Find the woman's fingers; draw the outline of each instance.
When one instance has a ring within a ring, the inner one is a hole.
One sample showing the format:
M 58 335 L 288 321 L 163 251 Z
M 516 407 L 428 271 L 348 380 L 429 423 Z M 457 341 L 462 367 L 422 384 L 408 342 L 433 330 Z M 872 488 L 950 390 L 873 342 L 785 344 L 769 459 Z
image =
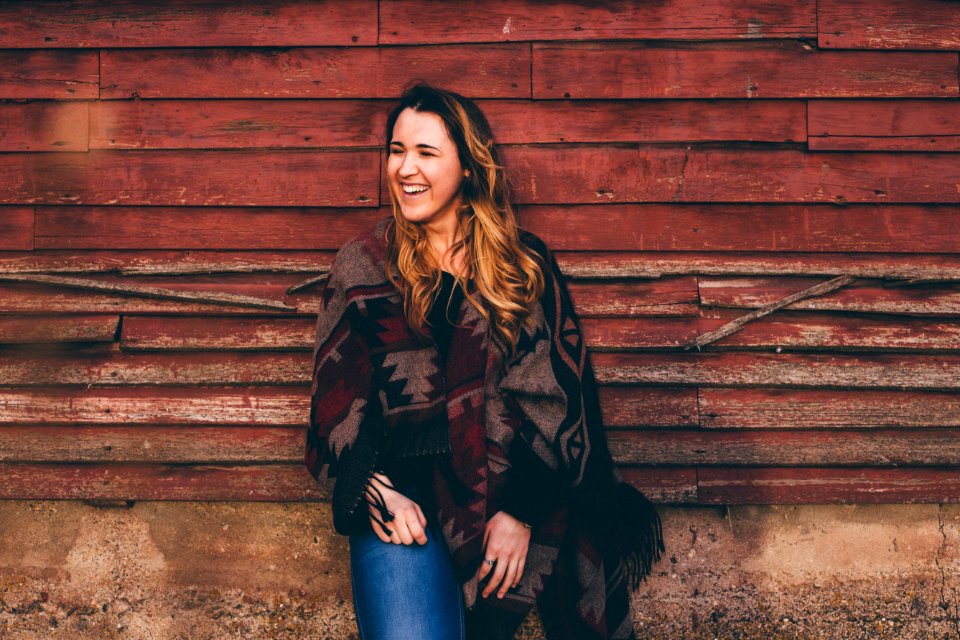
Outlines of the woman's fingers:
M 525 566 L 526 550 L 522 555 L 519 561 L 514 583 L 513 582 L 513 587 L 516 587 L 519 583 L 522 577 Z
M 487 597 L 491 593 L 492 593 L 501 582 L 508 567 L 509 562 L 505 562 L 503 559 L 499 559 L 494 566 L 493 576 L 484 589 L 483 593 L 483 597 Z
M 517 571 L 518 560 L 512 558 L 509 562 L 505 575 L 497 594 L 498 598 L 502 599 L 508 590 L 508 589 L 512 587 Z

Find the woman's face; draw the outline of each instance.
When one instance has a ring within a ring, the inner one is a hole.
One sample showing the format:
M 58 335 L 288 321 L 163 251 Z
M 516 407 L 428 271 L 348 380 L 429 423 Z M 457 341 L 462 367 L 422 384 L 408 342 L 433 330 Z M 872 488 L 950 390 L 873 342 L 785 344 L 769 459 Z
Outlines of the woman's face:
M 400 113 L 393 130 L 387 162 L 387 170 L 390 187 L 400 204 L 401 213 L 407 221 L 419 223 L 436 223 L 456 214 L 457 207 L 461 202 L 461 187 L 465 173 L 460 164 L 455 143 L 450 138 L 441 117 L 431 112 L 419 112 L 411 108 L 406 108 Z

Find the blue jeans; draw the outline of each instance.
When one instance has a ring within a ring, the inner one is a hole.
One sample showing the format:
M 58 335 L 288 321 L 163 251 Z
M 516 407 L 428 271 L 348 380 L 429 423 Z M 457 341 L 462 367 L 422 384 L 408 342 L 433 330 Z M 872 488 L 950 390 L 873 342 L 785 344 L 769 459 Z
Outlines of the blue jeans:
M 415 541 L 410 545 L 382 542 L 372 530 L 349 536 L 351 574 L 354 606 L 361 640 L 465 640 L 464 606 L 459 584 L 444 540 L 435 523 L 428 521 L 426 544 L 422 545 Z M 398 491 L 420 504 L 413 488 L 398 487 Z

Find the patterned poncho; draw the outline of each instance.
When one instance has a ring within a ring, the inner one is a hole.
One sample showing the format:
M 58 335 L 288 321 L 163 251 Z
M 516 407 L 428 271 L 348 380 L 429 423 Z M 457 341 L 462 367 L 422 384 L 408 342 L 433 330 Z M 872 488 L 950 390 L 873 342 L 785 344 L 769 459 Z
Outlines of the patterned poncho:
M 489 619 L 489 629 L 513 629 L 536 604 L 549 639 L 634 638 L 628 588 L 636 589 L 665 550 L 659 517 L 650 501 L 621 478 L 608 450 L 594 377 L 576 315 L 556 261 L 542 239 L 521 228 L 519 239 L 539 256 L 545 279 L 545 294 L 531 308 L 530 323 L 522 328 L 517 353 L 508 363 L 482 316 L 469 302 L 463 301 L 444 364 L 434 344 L 418 338 L 405 321 L 401 294 L 386 277 L 387 234 L 393 231 L 391 216 L 350 240 L 336 255 L 323 292 L 315 346 L 310 421 L 306 439 L 305 464 L 317 481 L 328 464 L 327 478 L 336 477 L 332 500 L 335 530 L 346 535 L 369 527 L 365 491 L 370 475 L 388 460 L 431 454 L 445 463 L 433 465 L 436 514 L 469 611 Z M 535 489 L 549 497 L 533 525 L 522 579 L 502 598 L 480 598 L 476 573 L 484 557 L 483 540 L 486 522 L 511 499 L 538 500 L 536 491 L 510 491 L 511 480 L 545 473 L 550 480 Z

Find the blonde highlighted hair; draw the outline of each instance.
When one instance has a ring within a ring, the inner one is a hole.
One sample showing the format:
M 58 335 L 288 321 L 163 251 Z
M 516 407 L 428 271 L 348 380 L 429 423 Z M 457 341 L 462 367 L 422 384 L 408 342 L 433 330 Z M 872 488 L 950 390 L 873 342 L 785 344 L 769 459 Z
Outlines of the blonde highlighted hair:
M 456 146 L 461 167 L 470 171 L 462 184 L 462 204 L 457 212 L 458 240 L 450 249 L 451 256 L 463 251 L 466 270 L 473 280 L 465 298 L 487 321 L 491 338 L 510 359 L 515 355 L 521 327 L 528 317 L 530 305 L 543 294 L 544 276 L 537 254 L 520 242 L 517 218 L 511 206 L 506 174 L 486 118 L 473 101 L 453 92 L 418 81 L 405 90 L 387 119 L 385 145 L 388 159 L 394 126 L 401 112 L 407 108 L 436 114 L 442 119 L 447 133 Z M 431 249 L 424 226 L 405 220 L 395 193 L 390 189 L 393 220 L 388 230 L 387 276 L 402 294 L 406 319 L 410 327 L 423 338 L 429 336 L 427 316 L 441 285 L 440 267 L 431 260 Z M 461 274 L 456 274 L 456 286 L 462 283 Z

